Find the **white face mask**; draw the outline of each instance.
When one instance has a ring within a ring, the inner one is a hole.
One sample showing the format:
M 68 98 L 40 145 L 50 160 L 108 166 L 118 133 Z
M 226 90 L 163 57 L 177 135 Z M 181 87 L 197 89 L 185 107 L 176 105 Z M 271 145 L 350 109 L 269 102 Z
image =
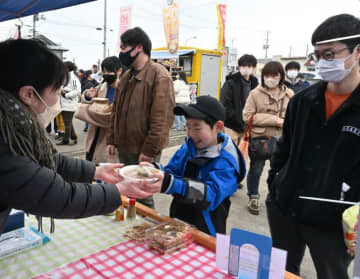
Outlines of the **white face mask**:
M 252 74 L 253 68 L 251 67 L 239 67 L 240 74 L 243 76 L 248 76 Z
M 278 87 L 279 83 L 279 80 L 274 78 L 264 78 L 264 82 L 267 87 L 271 89 Z
M 52 106 L 48 106 L 46 103 L 36 90 L 33 87 L 33 89 L 35 93 L 43 103 L 46 107 L 44 111 L 44 112 L 37 114 L 37 119 L 41 126 L 42 126 L 45 128 L 49 125 L 52 120 L 61 112 L 61 108 L 59 99 L 58 97 L 58 101 Z
M 287 76 L 291 79 L 295 79 L 298 75 L 299 72 L 296 70 L 288 70 L 287 72 Z
M 350 73 L 356 64 L 355 60 L 350 69 L 345 69 L 345 61 L 349 59 L 352 55 L 347 56 L 349 57 L 343 58 L 334 59 L 331 61 L 327 61 L 329 60 L 322 59 L 317 63 L 315 68 L 318 73 L 322 78 L 324 80 L 330 82 L 337 82 L 341 81 L 347 77 Z

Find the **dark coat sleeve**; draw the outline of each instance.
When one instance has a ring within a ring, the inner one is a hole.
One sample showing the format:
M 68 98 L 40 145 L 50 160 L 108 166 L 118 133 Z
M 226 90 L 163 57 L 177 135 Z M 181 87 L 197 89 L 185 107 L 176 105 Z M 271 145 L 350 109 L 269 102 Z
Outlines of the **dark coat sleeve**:
M 1 207 L 8 207 L 23 210 L 30 213 L 47 217 L 62 218 L 79 218 L 108 213 L 116 209 L 121 203 L 121 197 L 115 185 L 109 184 L 99 184 L 81 183 L 69 182 L 74 180 L 91 182 L 94 174 L 94 166 L 90 163 L 75 159 L 69 158 L 59 155 L 58 158 L 58 173 L 45 167 L 42 167 L 27 157 L 13 155 L 9 152 L 0 152 L 0 177 L 1 181 L 0 196 L 0 203 Z
M 259 83 L 257 78 L 253 76 L 251 76 L 251 88 L 253 89 L 257 87 L 258 87 Z
M 277 174 L 283 167 L 287 161 L 289 156 L 290 151 L 291 139 L 291 125 L 294 125 L 294 118 L 293 114 L 294 108 L 294 98 L 291 98 L 287 108 L 283 126 L 282 135 L 278 141 L 277 144 L 276 150 L 272 157 L 270 162 L 270 166 L 269 175 L 267 181 L 270 191 L 271 189 L 271 185 L 274 179 Z
M 65 156 L 59 153 L 58 153 L 56 158 L 57 162 L 57 173 L 61 175 L 64 180 L 71 182 L 78 182 L 91 183 L 94 177 L 96 168 L 95 164 L 89 161 L 74 158 Z
M 226 112 L 226 119 L 232 119 L 234 114 L 233 101 L 233 87 L 232 82 L 233 81 L 229 80 L 225 82 L 221 90 L 220 98 L 220 102 L 222 103 L 225 108 Z

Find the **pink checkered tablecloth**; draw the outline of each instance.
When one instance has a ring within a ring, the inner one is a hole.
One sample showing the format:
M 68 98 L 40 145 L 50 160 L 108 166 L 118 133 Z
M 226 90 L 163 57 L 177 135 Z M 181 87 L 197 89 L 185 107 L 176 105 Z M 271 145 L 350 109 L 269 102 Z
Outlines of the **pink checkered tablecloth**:
M 209 279 L 214 278 L 218 279 L 234 277 L 224 273 L 215 267 L 215 254 L 211 251 L 203 247 L 196 244 L 192 244 L 187 248 L 170 255 L 160 255 L 147 248 L 145 244 L 141 244 L 131 240 L 121 243 L 106 250 L 101 251 L 59 268 L 51 272 L 35 277 L 37 279 L 43 278 L 62 279 L 84 279 L 123 278 L 129 279 L 133 278 L 158 279 L 158 278 L 171 279 L 185 278 L 189 279 L 204 278 Z

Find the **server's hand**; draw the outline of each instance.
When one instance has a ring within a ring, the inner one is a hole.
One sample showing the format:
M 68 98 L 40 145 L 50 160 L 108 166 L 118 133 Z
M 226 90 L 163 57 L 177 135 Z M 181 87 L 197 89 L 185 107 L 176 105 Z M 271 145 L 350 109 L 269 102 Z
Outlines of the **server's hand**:
M 141 182 L 128 181 L 124 181 L 115 185 L 117 186 L 117 187 L 121 195 L 124 195 L 128 197 L 141 199 L 149 196 L 153 194 L 152 193 L 144 190 L 142 189 L 144 188 Z
M 109 163 L 109 164 L 102 165 L 97 167 L 95 172 L 94 179 L 96 180 L 100 180 L 106 182 L 110 184 L 116 184 L 122 181 L 123 181 L 123 177 L 121 176 L 117 170 L 118 169 L 124 166 L 124 164 L 113 164 Z

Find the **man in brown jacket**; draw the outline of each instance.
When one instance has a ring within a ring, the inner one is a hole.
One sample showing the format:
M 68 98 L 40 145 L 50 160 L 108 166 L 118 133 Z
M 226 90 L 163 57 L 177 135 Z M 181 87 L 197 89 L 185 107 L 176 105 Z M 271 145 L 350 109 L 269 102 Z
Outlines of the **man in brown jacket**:
M 159 162 L 162 149 L 167 146 L 169 139 L 169 132 L 174 120 L 173 109 L 175 105 L 175 101 L 173 89 L 173 83 L 170 74 L 164 67 L 159 64 L 152 62 L 150 58 L 151 50 L 151 41 L 145 32 L 139 27 L 127 30 L 121 37 L 121 51 L 119 56 L 121 63 L 130 68 L 123 76 L 117 89 L 114 100 L 110 130 L 107 143 L 108 145 L 107 150 L 110 155 L 115 153 L 115 148 L 118 150 L 120 162 L 127 164 L 136 164 L 142 161 L 150 162 L 154 161 Z M 152 197 L 139 201 L 150 207 L 154 207 L 154 202 Z

